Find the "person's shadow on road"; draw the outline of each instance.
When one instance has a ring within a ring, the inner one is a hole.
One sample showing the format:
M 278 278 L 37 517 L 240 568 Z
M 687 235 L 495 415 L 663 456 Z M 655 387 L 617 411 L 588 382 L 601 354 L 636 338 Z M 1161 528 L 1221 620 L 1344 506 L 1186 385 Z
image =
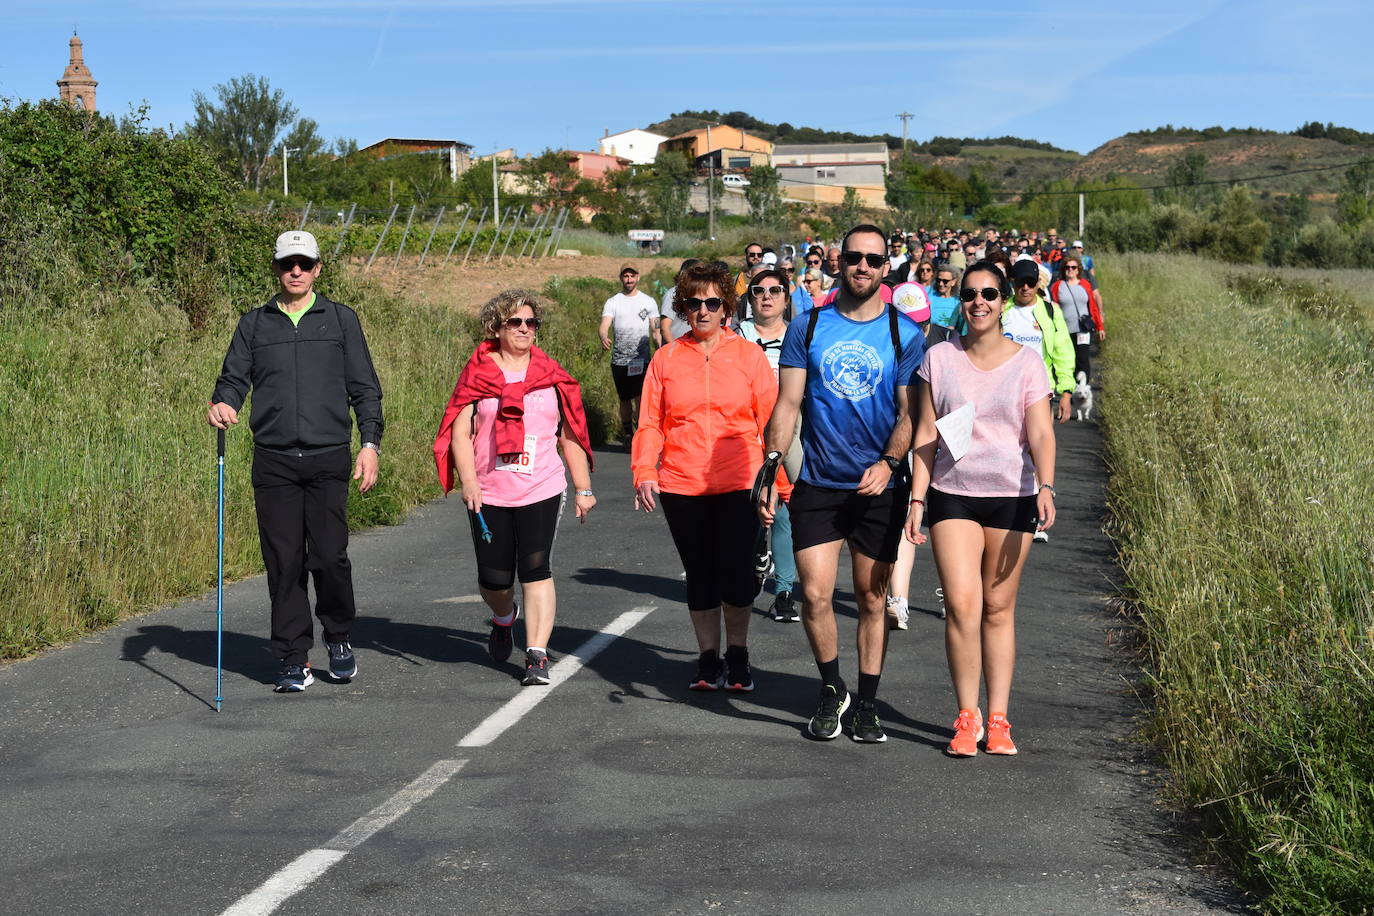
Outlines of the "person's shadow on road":
M 213 708 L 213 699 L 205 697 L 153 663 L 151 653 L 162 652 L 203 667 L 214 667 L 216 663 L 216 632 L 212 630 L 185 630 L 174 626 L 153 624 L 139 627 L 137 633 L 125 638 L 122 649 L 121 660 L 133 662 L 153 674 L 169 682 L 187 694 Z M 269 643 L 263 638 L 225 630 L 222 641 L 224 670 L 252 679 L 270 682 L 275 663 L 271 657 Z

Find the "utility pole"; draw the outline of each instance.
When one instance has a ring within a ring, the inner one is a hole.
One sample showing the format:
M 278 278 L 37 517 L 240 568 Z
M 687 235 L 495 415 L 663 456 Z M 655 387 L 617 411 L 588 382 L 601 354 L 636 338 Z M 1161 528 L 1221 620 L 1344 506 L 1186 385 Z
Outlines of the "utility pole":
M 914 115 L 905 111 L 895 116 L 902 120 L 903 125 L 902 130 L 902 144 L 903 158 L 907 156 L 908 140 L 908 122 Z
M 711 125 L 707 124 L 707 135 L 708 177 L 707 189 L 708 215 L 708 239 L 715 240 L 714 221 L 714 161 L 711 149 Z
M 497 154 L 495 150 L 492 155 L 492 172 L 493 194 L 493 221 L 499 224 L 500 219 L 499 202 L 499 187 L 497 165 Z
M 301 151 L 301 148 L 288 148 L 283 144 L 282 150 L 283 166 L 283 196 L 289 196 L 288 171 L 288 154 Z

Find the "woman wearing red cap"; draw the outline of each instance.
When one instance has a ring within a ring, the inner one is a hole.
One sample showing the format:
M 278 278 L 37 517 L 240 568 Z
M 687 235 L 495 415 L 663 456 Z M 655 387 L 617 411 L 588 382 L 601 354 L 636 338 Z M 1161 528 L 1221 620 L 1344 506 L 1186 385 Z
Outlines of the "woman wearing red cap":
M 537 294 L 522 289 L 500 293 L 483 306 L 479 317 L 487 339 L 480 343 L 457 381 L 433 446 L 443 492 L 453 487 L 455 469 L 467 509 L 477 562 L 479 590 L 492 615 L 487 649 L 495 662 L 504 663 L 513 649 L 512 626 L 520 611 L 514 600 L 514 579 L 520 579 L 526 619 L 526 660 L 524 686 L 549 684 L 547 647 L 555 616 L 555 593 L 549 557 L 565 497 L 566 469 L 574 479 L 576 515 L 582 521 L 596 504 L 590 483 L 591 447 L 578 383 L 555 361 L 533 344 L 543 309 Z

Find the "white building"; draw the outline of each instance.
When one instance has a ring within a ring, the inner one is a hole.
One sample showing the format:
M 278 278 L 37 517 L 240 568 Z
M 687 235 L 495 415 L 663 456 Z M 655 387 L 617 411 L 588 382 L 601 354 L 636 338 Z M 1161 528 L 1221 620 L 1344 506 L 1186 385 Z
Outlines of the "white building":
M 610 135 L 608 130 L 599 143 L 599 151 L 604 154 L 628 159 L 635 165 L 649 164 L 654 161 L 660 143 L 669 138 L 641 129 L 633 129 Z

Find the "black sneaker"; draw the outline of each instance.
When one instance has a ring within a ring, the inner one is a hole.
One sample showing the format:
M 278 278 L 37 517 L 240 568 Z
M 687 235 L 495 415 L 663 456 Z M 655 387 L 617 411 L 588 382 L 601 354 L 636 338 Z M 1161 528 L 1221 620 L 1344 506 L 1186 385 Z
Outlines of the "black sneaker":
M 550 684 L 548 656 L 542 652 L 526 652 L 526 671 L 521 683 L 525 686 L 546 685 Z
M 874 702 L 861 700 L 857 704 L 855 713 L 852 722 L 852 738 L 855 742 L 866 743 L 882 743 L 888 739 L 883 731 Z
M 775 622 L 796 622 L 801 619 L 797 611 L 790 591 L 782 591 L 777 594 L 769 613 Z
M 725 681 L 723 664 L 715 650 L 707 650 L 700 653 L 696 678 L 689 685 L 689 689 L 700 691 L 715 691 L 721 689 Z
M 828 740 L 836 738 L 841 732 L 840 718 L 850 705 L 850 698 L 847 690 L 838 691 L 832 685 L 822 684 L 817 709 L 808 724 L 809 733 L 817 739 Z
M 512 630 L 514 623 L 519 617 L 519 610 L 518 605 L 513 605 L 513 615 L 511 624 L 502 625 L 495 622 L 494 618 L 489 622 L 491 627 L 488 642 L 488 652 L 493 661 L 499 664 L 506 662 L 510 657 L 513 646 Z
M 357 665 L 354 653 L 348 640 L 337 643 L 326 643 L 329 657 L 329 668 L 331 676 L 336 680 L 346 682 L 352 679 L 357 673 Z
M 293 664 L 283 663 L 275 683 L 274 691 L 279 693 L 294 692 L 300 692 L 315 682 L 309 664 Z
M 736 646 L 728 646 L 725 655 L 725 689 L 732 692 L 751 692 L 755 687 L 749 663 L 748 651 L 746 647 Z

